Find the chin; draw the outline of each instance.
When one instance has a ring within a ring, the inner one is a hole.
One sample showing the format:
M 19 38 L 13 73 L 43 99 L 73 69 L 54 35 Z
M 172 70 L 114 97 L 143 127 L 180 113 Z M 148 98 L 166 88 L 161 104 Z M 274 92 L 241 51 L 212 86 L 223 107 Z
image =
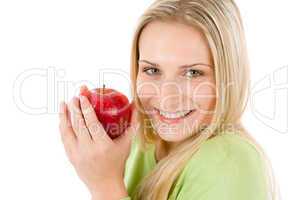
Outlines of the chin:
M 174 134 L 160 133 L 158 134 L 161 139 L 167 142 L 179 142 L 183 140 L 182 138 L 177 136 L 177 135 L 173 133 Z
M 155 131 L 159 137 L 163 140 L 167 142 L 179 142 L 183 141 L 189 137 L 189 135 L 187 134 L 183 134 L 182 131 L 175 131 L 171 128 L 169 129 L 161 130 L 157 130 Z

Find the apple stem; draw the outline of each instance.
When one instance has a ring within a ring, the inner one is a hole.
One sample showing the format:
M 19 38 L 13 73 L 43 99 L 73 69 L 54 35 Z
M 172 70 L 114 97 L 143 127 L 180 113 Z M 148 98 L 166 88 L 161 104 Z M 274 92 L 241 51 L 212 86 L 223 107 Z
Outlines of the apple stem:
M 105 84 L 103 84 L 103 91 L 105 88 Z

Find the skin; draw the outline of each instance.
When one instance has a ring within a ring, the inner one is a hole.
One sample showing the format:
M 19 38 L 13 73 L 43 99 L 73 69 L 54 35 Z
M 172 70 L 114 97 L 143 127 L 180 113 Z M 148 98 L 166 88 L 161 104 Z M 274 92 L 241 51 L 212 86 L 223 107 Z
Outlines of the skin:
M 134 124 L 128 128 L 123 135 L 113 140 L 107 135 L 102 125 L 98 120 L 93 108 L 85 96 L 75 97 L 67 104 L 65 102 L 61 102 L 60 106 L 59 119 L 60 119 L 59 126 L 61 137 L 67 156 L 74 167 L 80 179 L 85 183 L 91 194 L 93 200 L 108 199 L 120 199 L 128 196 L 123 180 L 123 175 L 125 167 L 125 163 L 130 151 L 131 138 L 137 132 L 136 128 L 136 110 L 133 106 L 132 124 Z M 82 86 L 81 90 L 87 90 L 86 86 Z
M 139 63 L 139 69 L 137 79 L 138 96 L 144 109 L 152 120 L 152 124 L 160 139 L 156 145 L 156 159 L 158 161 L 167 155 L 174 147 L 194 134 L 197 130 L 197 125 L 207 125 L 210 123 L 216 100 L 215 93 L 215 81 L 212 57 L 208 43 L 203 34 L 195 28 L 178 22 L 169 22 L 153 21 L 145 27 L 141 34 L 139 42 L 139 50 L 140 54 Z M 159 114 L 155 113 L 155 109 L 172 112 L 195 109 L 195 111 L 176 124 L 165 123 L 159 119 Z M 183 68 L 180 66 L 190 66 Z M 196 64 L 191 67 L 192 64 Z
M 167 155 L 177 145 L 196 133 L 197 125 L 206 125 L 210 123 L 215 104 L 215 88 L 212 58 L 207 41 L 201 32 L 190 26 L 173 22 L 164 22 L 154 21 L 147 25 L 142 32 L 139 43 L 140 58 L 139 67 L 137 82 L 138 94 L 144 110 L 147 112 L 160 139 L 156 145 L 156 160 L 158 161 Z M 83 95 L 79 97 L 75 97 L 67 104 L 63 101 L 60 106 L 59 118 L 60 118 L 59 126 L 61 137 L 67 156 L 74 167 L 80 179 L 85 183 L 91 194 L 93 200 L 108 199 L 119 199 L 128 196 L 123 180 L 124 176 L 125 163 L 130 151 L 131 138 L 137 131 L 139 125 L 136 119 L 137 109 L 133 107 L 133 116 L 131 125 L 122 136 L 112 140 L 107 136 L 90 103 Z M 163 122 L 159 119 L 158 115 L 153 112 L 154 108 L 172 112 L 193 109 L 193 113 L 176 124 L 170 125 Z M 155 67 L 149 64 L 145 60 L 156 63 Z M 201 63 L 191 67 L 190 65 L 195 63 Z M 81 90 L 86 90 L 86 86 L 82 86 Z M 152 69 L 142 70 L 146 67 L 150 67 Z

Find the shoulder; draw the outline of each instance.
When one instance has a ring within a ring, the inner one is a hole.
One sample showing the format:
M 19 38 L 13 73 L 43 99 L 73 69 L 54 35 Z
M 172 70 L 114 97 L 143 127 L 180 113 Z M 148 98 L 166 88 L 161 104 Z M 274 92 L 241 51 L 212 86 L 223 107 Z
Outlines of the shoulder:
M 258 150 L 252 143 L 245 138 L 233 132 L 227 132 L 218 136 L 212 137 L 214 138 L 209 139 L 202 144 L 199 149 L 187 164 L 187 168 L 191 169 L 195 167 L 199 169 L 199 166 L 207 168 L 210 164 L 210 167 L 219 165 L 219 164 L 236 165 L 240 165 L 247 164 L 249 165 L 260 164 L 263 159 Z
M 175 187 L 177 197 L 183 197 L 189 194 L 192 194 L 198 197 L 199 195 L 207 197 L 213 197 L 210 199 L 222 198 L 225 196 L 230 199 L 264 199 L 266 191 L 266 185 L 263 164 L 263 159 L 256 147 L 249 142 L 243 137 L 236 134 L 228 133 L 213 137 L 203 143 L 200 148 L 189 161 L 182 172 Z M 255 198 L 253 195 L 257 195 Z

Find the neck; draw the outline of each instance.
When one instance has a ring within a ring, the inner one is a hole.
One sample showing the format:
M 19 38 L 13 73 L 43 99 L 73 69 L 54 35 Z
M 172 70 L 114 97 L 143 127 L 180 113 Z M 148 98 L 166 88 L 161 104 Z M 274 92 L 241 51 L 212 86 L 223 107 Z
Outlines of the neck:
M 169 154 L 175 147 L 176 146 L 179 144 L 175 142 L 167 142 L 161 139 L 157 139 L 159 140 L 155 143 L 155 158 L 157 162 L 158 162 Z

